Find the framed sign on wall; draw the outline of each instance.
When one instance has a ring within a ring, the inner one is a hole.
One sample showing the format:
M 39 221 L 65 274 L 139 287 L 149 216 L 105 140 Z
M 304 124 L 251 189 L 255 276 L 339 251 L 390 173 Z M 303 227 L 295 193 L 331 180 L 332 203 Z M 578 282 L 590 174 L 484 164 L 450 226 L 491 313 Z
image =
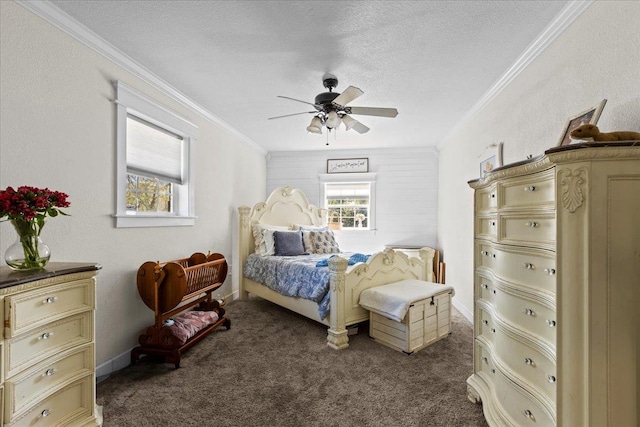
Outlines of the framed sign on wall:
M 338 173 L 365 173 L 369 171 L 368 165 L 368 158 L 353 158 L 349 159 L 327 159 L 327 174 Z

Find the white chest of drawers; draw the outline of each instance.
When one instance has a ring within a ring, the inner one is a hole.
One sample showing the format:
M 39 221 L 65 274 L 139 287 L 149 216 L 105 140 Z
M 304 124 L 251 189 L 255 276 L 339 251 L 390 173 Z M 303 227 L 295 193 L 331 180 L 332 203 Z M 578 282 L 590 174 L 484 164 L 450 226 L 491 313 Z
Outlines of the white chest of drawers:
M 100 266 L 95 264 L 77 263 L 49 263 L 45 269 L 35 272 L 13 272 L 5 267 L 0 268 L 0 311 L 4 320 L 3 336 L 0 342 L 0 373 L 1 377 L 0 394 L 1 409 L 0 426 L 98 426 L 102 424 L 101 408 L 95 405 L 95 358 L 94 347 L 95 277 Z
M 585 143 L 549 150 L 540 158 L 498 169 L 481 179 L 468 183 L 475 191 L 475 325 L 474 372 L 467 381 L 469 399 L 482 403 L 486 419 L 491 426 L 636 426 L 640 425 L 640 276 L 640 147 L 625 143 L 613 144 Z

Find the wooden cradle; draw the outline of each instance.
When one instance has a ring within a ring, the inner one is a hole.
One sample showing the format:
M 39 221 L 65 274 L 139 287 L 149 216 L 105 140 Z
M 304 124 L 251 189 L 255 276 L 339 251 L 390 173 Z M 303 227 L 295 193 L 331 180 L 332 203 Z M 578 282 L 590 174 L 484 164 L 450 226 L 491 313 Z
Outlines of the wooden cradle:
M 320 319 L 317 303 L 309 300 L 281 295 L 262 284 L 244 277 L 242 270 L 248 256 L 255 251 L 255 244 L 252 228 L 255 223 L 283 226 L 289 226 L 293 224 L 316 225 L 326 225 L 326 211 L 310 204 L 301 190 L 287 186 L 274 190 L 265 202 L 258 203 L 252 208 L 242 206 L 238 208 L 240 217 L 238 238 L 239 258 L 239 287 L 241 299 L 246 299 L 250 293 L 265 299 L 328 326 L 327 344 L 334 349 L 342 349 L 348 347 L 348 335 L 346 327 L 369 319 L 369 312 L 358 305 L 360 293 L 366 289 L 406 279 L 418 279 L 434 282 L 433 265 L 434 249 L 425 247 L 419 250 L 419 258 L 409 258 L 406 254 L 389 249 L 372 255 L 366 263 L 358 264 L 348 269 L 348 260 L 341 257 L 330 258 L 328 262 L 331 271 L 330 286 L 330 312 L 329 319 Z
M 229 329 L 231 321 L 224 316 L 225 311 L 218 301 L 212 298 L 212 292 L 222 286 L 227 275 L 227 262 L 223 255 L 218 253 L 206 255 L 202 253 L 194 253 L 191 257 L 162 263 L 149 261 L 141 265 L 137 274 L 137 287 L 143 302 L 155 313 L 155 323 L 139 336 L 140 347 L 134 348 L 131 353 L 131 360 L 134 364 L 142 353 L 163 356 L 168 363 L 174 363 L 176 368 L 179 367 L 181 353 L 199 341 L 210 332 L 222 325 Z M 215 311 L 218 315 L 217 321 L 202 328 L 184 343 L 180 342 L 165 325 L 165 321 L 193 307 L 199 311 Z

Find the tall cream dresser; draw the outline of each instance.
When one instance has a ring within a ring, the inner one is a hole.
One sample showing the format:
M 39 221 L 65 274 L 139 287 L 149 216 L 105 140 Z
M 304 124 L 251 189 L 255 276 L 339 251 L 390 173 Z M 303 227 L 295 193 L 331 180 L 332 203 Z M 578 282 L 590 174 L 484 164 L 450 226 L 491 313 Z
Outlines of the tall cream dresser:
M 475 191 L 475 326 L 474 372 L 467 381 L 469 399 L 482 403 L 485 417 L 492 426 L 640 427 L 640 264 L 640 144 L 621 143 L 581 143 L 549 150 L 541 157 L 497 169 L 483 178 L 469 183 Z
M 4 320 L 3 337 L 0 341 L 0 412 L 0 426 L 102 426 L 101 407 L 96 406 L 96 389 L 94 343 L 95 276 L 101 265 L 82 263 L 48 263 L 45 269 L 34 272 L 13 272 L 7 267 L 0 267 L 0 311 Z

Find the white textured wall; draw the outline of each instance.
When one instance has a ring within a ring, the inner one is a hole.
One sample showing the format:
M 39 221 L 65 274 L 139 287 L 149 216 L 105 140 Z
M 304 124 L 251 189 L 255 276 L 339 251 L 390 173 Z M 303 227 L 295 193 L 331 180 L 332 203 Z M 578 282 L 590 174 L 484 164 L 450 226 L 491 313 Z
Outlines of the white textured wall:
M 602 131 L 627 130 L 640 131 L 640 2 L 598 1 L 591 6 L 525 70 L 487 105 L 450 136 L 441 149 L 440 157 L 439 200 L 439 241 L 447 261 L 447 282 L 456 286 L 456 299 L 466 307 L 465 315 L 473 312 L 473 193 L 466 182 L 479 176 L 479 156 L 487 145 L 503 140 L 505 163 L 520 161 L 530 154 L 536 156 L 557 145 L 567 118 L 595 105 L 603 99 L 608 100 L 598 123 Z
M 86 261 L 100 263 L 103 267 L 98 276 L 97 299 L 97 364 L 108 361 L 135 346 L 140 331 L 153 323 L 152 311 L 143 304 L 137 292 L 135 275 L 139 265 L 148 260 L 167 260 L 185 257 L 196 251 L 222 252 L 231 263 L 233 221 L 237 205 L 257 202 L 265 198 L 266 158 L 226 132 L 124 70 L 13 2 L 0 1 L 0 187 L 27 185 L 46 187 L 70 194 L 71 207 L 66 211 L 72 216 L 49 219 L 41 237 L 52 249 L 52 261 Z M 198 125 L 199 138 L 195 145 L 196 191 L 195 210 L 199 217 L 194 227 L 116 229 L 111 215 L 115 213 L 115 122 L 114 91 L 110 81 L 121 80 Z M 15 240 L 15 233 L 7 222 L 0 225 L 0 254 Z M 229 279 L 224 290 L 231 293 Z
M 420 244 L 436 245 L 437 227 L 437 195 L 438 161 L 435 149 L 409 149 L 336 150 L 293 152 L 270 152 L 267 167 L 267 193 L 278 187 L 287 185 L 302 189 L 311 203 L 323 207 L 319 198 L 320 184 L 318 175 L 326 173 L 327 159 L 338 158 L 369 158 L 369 171 L 376 173 L 376 231 L 337 231 L 337 238 L 342 250 L 370 253 L 383 249 L 385 245 L 402 240 L 412 239 Z M 335 145 L 339 144 L 340 138 L 339 133 Z M 344 174 L 348 180 L 350 174 Z

